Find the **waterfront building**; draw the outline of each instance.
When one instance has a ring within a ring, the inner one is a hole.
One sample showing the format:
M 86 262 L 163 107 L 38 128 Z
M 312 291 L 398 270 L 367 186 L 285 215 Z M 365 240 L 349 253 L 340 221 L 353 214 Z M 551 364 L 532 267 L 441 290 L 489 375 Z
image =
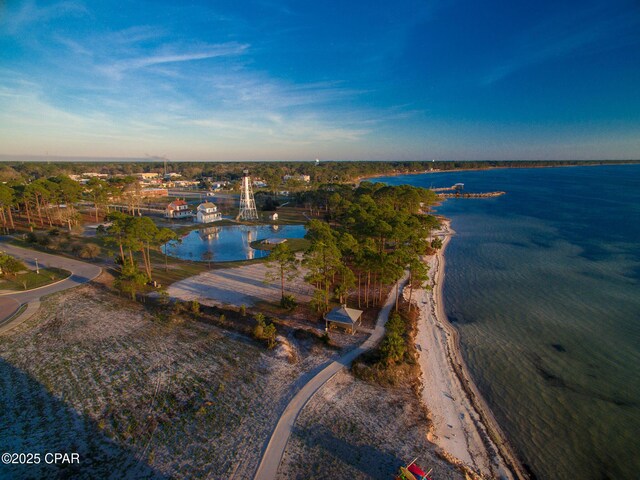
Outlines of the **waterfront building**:
M 217 206 L 211 202 L 206 202 L 200 204 L 197 208 L 195 221 L 198 223 L 209 223 L 221 220 L 222 216 L 220 212 L 218 212 Z
M 165 217 L 175 219 L 188 218 L 193 216 L 193 214 L 189 208 L 189 206 L 185 200 L 175 200 L 167 205 L 165 213 Z

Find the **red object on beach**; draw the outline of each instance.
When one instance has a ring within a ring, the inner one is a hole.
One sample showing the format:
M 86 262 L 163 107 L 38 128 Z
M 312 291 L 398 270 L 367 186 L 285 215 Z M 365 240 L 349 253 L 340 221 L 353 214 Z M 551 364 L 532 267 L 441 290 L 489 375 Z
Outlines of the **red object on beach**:
M 417 475 L 421 477 L 426 477 L 427 474 L 418 466 L 414 463 L 409 466 L 408 469 L 412 474 Z

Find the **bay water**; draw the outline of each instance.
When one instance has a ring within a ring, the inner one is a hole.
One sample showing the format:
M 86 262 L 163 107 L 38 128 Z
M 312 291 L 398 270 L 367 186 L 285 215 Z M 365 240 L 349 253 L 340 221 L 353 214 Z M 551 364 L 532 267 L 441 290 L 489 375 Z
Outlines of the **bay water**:
M 462 181 L 466 192 L 506 191 L 506 195 L 487 199 L 448 199 L 436 211 L 451 219 L 455 234 L 446 251 L 445 305 L 448 317 L 460 332 L 463 354 L 477 384 L 524 463 L 538 479 L 640 479 L 640 165 L 601 166 L 444 172 L 381 178 L 375 181 L 429 187 L 446 187 Z

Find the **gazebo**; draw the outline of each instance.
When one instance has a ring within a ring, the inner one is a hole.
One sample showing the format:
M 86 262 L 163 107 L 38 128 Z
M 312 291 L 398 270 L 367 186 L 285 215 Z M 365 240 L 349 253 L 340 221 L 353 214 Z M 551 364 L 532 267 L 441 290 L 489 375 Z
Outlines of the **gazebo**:
M 353 334 L 357 331 L 357 327 L 361 322 L 361 318 L 363 311 L 355 309 L 349 308 L 345 305 L 342 305 L 333 309 L 324 316 L 327 330 L 331 324 L 335 324 L 345 328 Z

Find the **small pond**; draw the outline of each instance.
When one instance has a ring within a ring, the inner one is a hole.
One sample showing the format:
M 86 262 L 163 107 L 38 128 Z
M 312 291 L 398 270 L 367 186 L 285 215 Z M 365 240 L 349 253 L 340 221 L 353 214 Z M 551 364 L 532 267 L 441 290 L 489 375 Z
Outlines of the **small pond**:
M 167 254 L 184 260 L 207 261 L 207 251 L 212 254 L 211 261 L 218 262 L 235 261 L 266 257 L 270 252 L 251 248 L 250 244 L 255 241 L 270 238 L 303 238 L 306 232 L 305 225 L 267 225 L 255 226 L 239 225 L 237 226 L 211 226 L 192 231 L 182 237 L 181 242 L 171 242 L 162 247 Z

